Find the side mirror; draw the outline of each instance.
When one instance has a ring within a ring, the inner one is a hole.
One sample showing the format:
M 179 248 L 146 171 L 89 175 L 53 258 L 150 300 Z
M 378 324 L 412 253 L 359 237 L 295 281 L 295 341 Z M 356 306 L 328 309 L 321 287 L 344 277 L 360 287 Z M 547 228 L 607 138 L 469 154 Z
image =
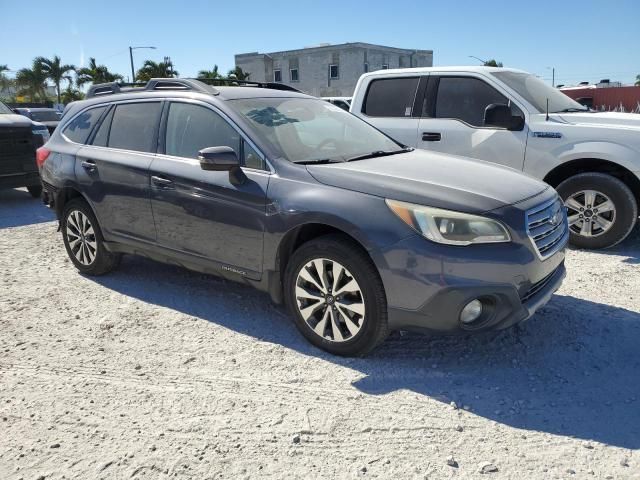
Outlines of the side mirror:
M 490 104 L 485 108 L 484 117 L 484 126 L 492 126 L 514 131 L 522 130 L 524 127 L 524 117 L 520 115 L 516 116 L 512 115 L 511 108 L 505 104 Z
M 248 179 L 240 167 L 240 162 L 236 153 L 231 147 L 225 146 L 218 146 L 216 147 L 210 147 L 203 149 L 198 152 L 198 158 L 202 169 L 209 171 L 228 171 L 230 182 L 235 185 L 243 184 Z
M 235 151 L 231 147 L 225 146 L 219 146 L 215 147 L 210 147 L 203 149 L 198 152 L 198 159 L 203 170 L 216 171 L 229 171 L 236 167 L 240 166 L 239 160 Z

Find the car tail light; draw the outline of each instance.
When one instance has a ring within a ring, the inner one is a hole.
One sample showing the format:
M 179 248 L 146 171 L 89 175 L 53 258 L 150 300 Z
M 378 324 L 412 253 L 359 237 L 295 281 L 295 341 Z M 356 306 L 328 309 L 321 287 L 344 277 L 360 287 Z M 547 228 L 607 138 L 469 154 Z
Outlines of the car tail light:
M 42 168 L 44 164 L 51 152 L 51 151 L 46 148 L 43 146 L 44 147 L 39 147 L 36 151 L 36 163 L 38 167 L 38 168 Z

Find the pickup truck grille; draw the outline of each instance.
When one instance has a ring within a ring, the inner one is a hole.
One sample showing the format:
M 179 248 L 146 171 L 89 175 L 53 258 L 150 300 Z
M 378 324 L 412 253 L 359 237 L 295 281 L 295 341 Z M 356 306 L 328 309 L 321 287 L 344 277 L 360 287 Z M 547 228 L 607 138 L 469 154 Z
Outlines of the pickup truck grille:
M 551 256 L 565 246 L 569 233 L 566 210 L 560 198 L 552 200 L 533 208 L 526 213 L 527 232 L 536 249 L 539 256 L 543 260 Z
M 18 174 L 28 172 L 37 171 L 35 160 L 35 149 L 33 141 L 33 134 L 30 127 L 2 127 L 0 130 L 0 175 Z

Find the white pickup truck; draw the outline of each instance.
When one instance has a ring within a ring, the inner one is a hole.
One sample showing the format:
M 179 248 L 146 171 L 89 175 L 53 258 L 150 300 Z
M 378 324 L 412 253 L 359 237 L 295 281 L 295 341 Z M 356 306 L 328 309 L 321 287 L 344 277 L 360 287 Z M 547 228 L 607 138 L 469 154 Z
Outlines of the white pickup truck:
M 638 218 L 638 204 L 640 200 L 640 114 L 592 112 L 533 75 L 520 70 L 488 67 L 434 67 L 377 71 L 362 75 L 356 86 L 350 111 L 407 146 L 475 158 L 508 166 L 543 180 L 557 189 L 567 206 L 572 244 L 587 248 L 610 247 L 623 240 L 633 229 Z

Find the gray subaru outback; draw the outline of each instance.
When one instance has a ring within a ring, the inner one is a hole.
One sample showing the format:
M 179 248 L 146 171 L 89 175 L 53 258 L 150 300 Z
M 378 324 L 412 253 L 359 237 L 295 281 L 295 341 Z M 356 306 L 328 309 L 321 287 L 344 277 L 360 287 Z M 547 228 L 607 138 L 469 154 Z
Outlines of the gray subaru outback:
M 464 158 L 408 149 L 358 118 L 329 103 L 273 84 L 247 83 L 240 86 L 213 86 L 190 79 L 153 79 L 144 86 L 100 85 L 92 87 L 86 100 L 72 104 L 49 142 L 37 152 L 47 202 L 57 213 L 66 250 L 75 267 L 85 275 L 103 275 L 116 267 L 123 254 L 136 254 L 243 282 L 269 293 L 274 302 L 286 304 L 299 330 L 312 344 L 337 355 L 363 355 L 377 347 L 394 328 L 440 333 L 459 333 L 506 328 L 529 318 L 550 299 L 565 277 L 564 250 L 569 236 L 565 211 L 555 191 L 546 184 L 507 168 Z

